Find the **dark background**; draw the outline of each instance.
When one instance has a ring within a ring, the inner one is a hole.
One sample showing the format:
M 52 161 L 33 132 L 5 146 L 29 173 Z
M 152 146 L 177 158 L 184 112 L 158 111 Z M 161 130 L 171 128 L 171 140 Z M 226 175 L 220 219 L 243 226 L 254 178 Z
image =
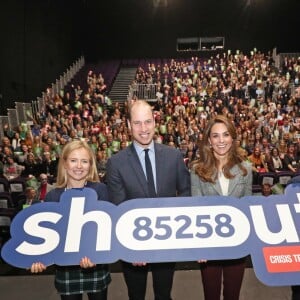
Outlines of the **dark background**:
M 264 52 L 277 47 L 277 52 L 300 52 L 299 36 L 300 20 L 299 14 L 300 0 L 107 0 L 9 0 L 1 3 L 0 14 L 0 30 L 1 34 L 0 55 L 0 114 L 6 114 L 6 107 L 14 107 L 14 101 L 28 102 L 34 100 L 76 60 L 83 54 L 88 62 L 96 62 L 100 59 L 116 58 L 121 59 L 129 58 L 176 57 L 184 54 L 176 52 L 176 38 L 194 37 L 225 36 L 225 49 L 240 50 L 247 52 L 255 47 Z

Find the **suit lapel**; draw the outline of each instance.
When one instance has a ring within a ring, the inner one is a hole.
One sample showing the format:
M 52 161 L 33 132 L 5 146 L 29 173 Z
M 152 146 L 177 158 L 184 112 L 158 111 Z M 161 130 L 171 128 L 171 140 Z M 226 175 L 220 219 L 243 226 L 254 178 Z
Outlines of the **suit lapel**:
M 164 166 L 164 162 L 166 158 L 164 156 L 164 152 L 160 146 L 155 143 L 154 142 L 155 156 L 155 161 L 156 175 L 156 179 L 157 195 L 159 195 L 160 191 L 160 184 L 164 182 L 165 182 L 164 177 L 166 173 L 165 172 Z
M 143 187 L 145 194 L 148 194 L 147 182 L 146 177 L 143 170 L 138 156 L 132 143 L 128 148 L 128 159 L 133 171 L 136 175 L 138 181 L 137 184 L 139 184 L 142 189 Z

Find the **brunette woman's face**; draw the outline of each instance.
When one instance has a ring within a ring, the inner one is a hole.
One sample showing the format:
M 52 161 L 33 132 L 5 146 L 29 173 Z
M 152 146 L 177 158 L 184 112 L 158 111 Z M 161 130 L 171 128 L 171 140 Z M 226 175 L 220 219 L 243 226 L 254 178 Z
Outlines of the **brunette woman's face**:
M 212 126 L 210 134 L 208 139 L 211 146 L 216 156 L 223 156 L 227 155 L 231 148 L 233 143 L 233 139 L 224 123 L 217 123 Z

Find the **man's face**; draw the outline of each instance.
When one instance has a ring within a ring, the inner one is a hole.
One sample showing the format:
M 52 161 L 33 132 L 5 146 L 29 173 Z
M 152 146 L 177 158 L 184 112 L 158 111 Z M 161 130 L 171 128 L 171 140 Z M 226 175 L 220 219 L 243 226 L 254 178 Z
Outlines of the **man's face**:
M 46 175 L 42 175 L 41 174 L 40 179 L 41 184 L 46 184 L 47 182 L 47 176 Z
M 269 146 L 268 145 L 268 140 L 263 139 L 262 141 L 262 145 L 265 147 Z
M 131 130 L 134 139 L 141 147 L 146 148 L 147 148 L 152 141 L 155 131 L 155 123 L 151 109 L 147 106 L 141 105 L 137 105 L 132 108 L 131 115 L 131 119 L 129 123 L 129 126 Z
M 262 190 L 263 195 L 267 196 L 272 194 L 270 185 L 263 185 L 263 192 Z
M 31 199 L 35 198 L 36 194 L 36 191 L 34 189 L 30 189 L 27 193 L 28 198 Z

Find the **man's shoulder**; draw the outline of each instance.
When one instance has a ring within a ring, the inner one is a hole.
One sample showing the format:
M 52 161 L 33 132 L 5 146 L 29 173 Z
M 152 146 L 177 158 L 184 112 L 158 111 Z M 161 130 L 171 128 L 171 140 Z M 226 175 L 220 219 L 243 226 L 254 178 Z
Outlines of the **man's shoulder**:
M 155 144 L 155 149 L 158 150 L 164 150 L 172 152 L 175 152 L 179 150 L 176 148 L 171 147 L 165 144 L 155 143 L 154 146 Z
M 163 151 L 167 151 L 171 153 L 177 153 L 180 151 L 176 148 L 174 148 L 164 144 L 156 143 L 155 144 L 155 150 Z

